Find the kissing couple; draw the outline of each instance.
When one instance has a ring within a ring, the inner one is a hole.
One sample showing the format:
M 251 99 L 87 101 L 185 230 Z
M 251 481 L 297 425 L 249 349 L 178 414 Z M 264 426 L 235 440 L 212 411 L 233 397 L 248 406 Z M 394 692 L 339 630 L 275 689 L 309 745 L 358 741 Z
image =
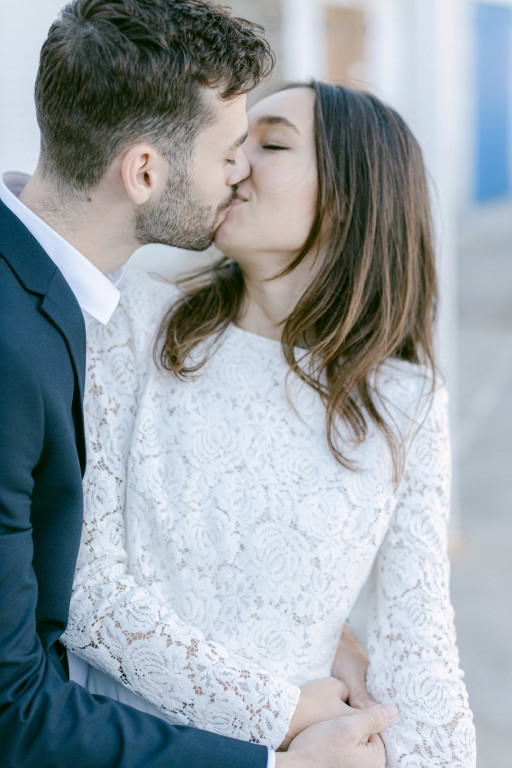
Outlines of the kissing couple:
M 429 204 L 420 148 L 400 115 L 372 95 L 318 82 L 291 84 L 245 112 L 245 95 L 270 73 L 274 59 L 260 28 L 205 0 L 75 0 L 63 9 L 43 45 L 35 92 L 42 153 L 33 176 L 6 172 L 0 185 L 0 453 L 0 737 L 5 768 L 162 768 L 166 766 L 285 768 L 430 768 L 474 765 L 474 730 L 457 654 L 448 587 L 446 528 L 449 499 L 449 452 L 445 390 L 437 373 L 432 343 L 436 285 Z M 222 256 L 215 264 L 172 285 L 141 273 L 119 271 L 139 245 L 154 242 L 202 251 L 214 241 Z M 370 596 L 367 646 L 370 665 L 344 624 L 368 576 Z

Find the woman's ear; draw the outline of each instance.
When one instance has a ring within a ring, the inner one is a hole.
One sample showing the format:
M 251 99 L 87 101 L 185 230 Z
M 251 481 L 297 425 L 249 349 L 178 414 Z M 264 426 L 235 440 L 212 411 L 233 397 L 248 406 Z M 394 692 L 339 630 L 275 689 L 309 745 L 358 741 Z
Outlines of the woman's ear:
M 126 192 L 133 204 L 138 206 L 146 204 L 152 197 L 159 197 L 165 186 L 169 173 L 168 163 L 162 155 L 151 144 L 135 144 L 127 150 L 122 160 L 121 167 L 121 175 Z

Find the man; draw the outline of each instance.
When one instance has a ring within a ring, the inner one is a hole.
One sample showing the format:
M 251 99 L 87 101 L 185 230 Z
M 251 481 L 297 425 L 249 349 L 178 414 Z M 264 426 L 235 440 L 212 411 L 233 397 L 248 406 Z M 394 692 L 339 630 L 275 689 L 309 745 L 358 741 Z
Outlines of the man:
M 106 275 L 115 272 L 141 243 L 158 242 L 199 249 L 207 247 L 232 200 L 232 187 L 250 172 L 240 147 L 246 135 L 245 94 L 271 70 L 272 56 L 257 27 L 201 0 L 73 0 L 52 27 L 42 51 L 36 86 L 36 106 L 41 135 L 41 159 L 31 180 L 7 173 L 0 188 L 0 751 L 2 768 L 162 768 L 166 766 L 253 766 L 260 768 L 277 761 L 277 767 L 368 768 L 384 766 L 383 747 L 377 734 L 394 719 L 394 712 L 375 707 L 308 728 L 314 717 L 303 717 L 287 753 L 268 754 L 265 748 L 166 723 L 102 697 L 93 696 L 68 680 L 66 656 L 58 640 L 65 627 L 82 517 L 81 477 L 85 466 L 82 406 L 85 365 L 85 325 L 92 317 L 106 324 L 118 301 L 118 291 Z M 301 706 L 301 713 L 315 708 L 316 696 Z

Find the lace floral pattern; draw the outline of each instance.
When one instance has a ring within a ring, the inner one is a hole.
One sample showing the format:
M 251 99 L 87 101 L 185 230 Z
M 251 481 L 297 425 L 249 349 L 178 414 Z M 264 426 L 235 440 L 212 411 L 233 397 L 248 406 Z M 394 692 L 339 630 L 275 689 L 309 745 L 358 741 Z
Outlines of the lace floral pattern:
M 370 688 L 375 697 L 396 702 L 401 716 L 385 736 L 389 767 L 474 766 L 474 731 L 457 655 L 449 594 L 446 550 L 449 468 L 445 391 L 439 388 L 431 405 L 423 393 L 423 378 L 415 367 L 392 361 L 380 373 L 380 387 L 391 415 L 410 440 L 406 469 L 398 490 L 392 484 L 389 450 L 378 432 L 372 429 L 363 447 L 352 451 L 362 471 L 344 470 L 332 457 L 325 439 L 323 406 L 314 392 L 288 374 L 279 343 L 230 327 L 200 375 L 186 384 L 157 369 L 151 356 L 155 333 L 163 314 L 178 294 L 175 287 L 132 272 L 124 277 L 122 301 L 107 328 L 94 323 L 89 334 L 86 415 L 88 438 L 85 522 L 68 628 L 62 639 L 75 653 L 154 705 L 173 722 L 184 723 L 277 747 L 287 733 L 303 681 L 328 675 L 341 628 L 371 570 L 371 607 L 369 619 Z

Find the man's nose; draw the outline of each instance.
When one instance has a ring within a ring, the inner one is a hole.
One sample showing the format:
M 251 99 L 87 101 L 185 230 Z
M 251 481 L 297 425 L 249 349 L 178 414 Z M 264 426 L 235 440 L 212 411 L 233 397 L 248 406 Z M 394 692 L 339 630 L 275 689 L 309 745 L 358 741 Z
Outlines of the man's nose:
M 249 161 L 242 147 L 240 147 L 237 152 L 235 158 L 235 163 L 230 169 L 226 183 L 231 186 L 238 184 L 249 176 L 251 172 Z

